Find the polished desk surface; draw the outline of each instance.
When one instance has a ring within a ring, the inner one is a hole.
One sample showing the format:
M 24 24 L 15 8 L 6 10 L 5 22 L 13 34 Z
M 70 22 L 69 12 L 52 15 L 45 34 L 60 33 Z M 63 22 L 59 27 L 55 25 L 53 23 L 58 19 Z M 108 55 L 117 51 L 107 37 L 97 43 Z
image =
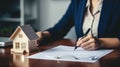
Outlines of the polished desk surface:
M 0 67 L 120 67 L 120 50 L 115 50 L 111 53 L 103 57 L 98 61 L 94 63 L 82 62 L 72 62 L 62 61 L 48 60 L 34 59 L 30 59 L 26 58 L 27 56 L 40 52 L 45 50 L 56 46 L 61 44 L 64 45 L 68 45 L 73 46 L 74 42 L 73 40 L 65 39 L 57 41 L 56 41 L 43 46 L 40 46 L 39 50 L 32 52 L 28 54 L 21 54 L 11 53 L 10 51 L 11 47 L 1 48 L 0 49 Z

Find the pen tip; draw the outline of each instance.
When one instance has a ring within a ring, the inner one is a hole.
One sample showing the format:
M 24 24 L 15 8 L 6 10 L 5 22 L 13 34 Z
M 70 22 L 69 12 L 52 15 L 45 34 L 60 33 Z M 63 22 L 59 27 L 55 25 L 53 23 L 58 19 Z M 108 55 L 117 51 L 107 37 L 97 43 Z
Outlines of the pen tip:
M 76 50 L 78 46 L 75 46 L 74 51 Z

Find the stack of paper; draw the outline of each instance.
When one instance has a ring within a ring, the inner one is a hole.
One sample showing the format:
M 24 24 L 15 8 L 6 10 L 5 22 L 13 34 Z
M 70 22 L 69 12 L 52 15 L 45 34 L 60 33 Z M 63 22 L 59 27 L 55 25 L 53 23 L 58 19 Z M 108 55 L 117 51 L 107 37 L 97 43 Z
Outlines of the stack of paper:
M 38 59 L 53 60 L 66 61 L 81 62 L 95 62 L 100 59 L 100 58 L 113 51 L 114 50 L 109 50 L 105 49 L 107 50 L 102 50 L 88 51 L 81 49 L 83 48 L 78 48 L 78 49 L 74 51 L 74 47 L 70 46 L 64 46 L 60 45 L 51 49 L 45 50 L 47 51 L 40 52 L 36 54 L 29 56 L 28 58 Z

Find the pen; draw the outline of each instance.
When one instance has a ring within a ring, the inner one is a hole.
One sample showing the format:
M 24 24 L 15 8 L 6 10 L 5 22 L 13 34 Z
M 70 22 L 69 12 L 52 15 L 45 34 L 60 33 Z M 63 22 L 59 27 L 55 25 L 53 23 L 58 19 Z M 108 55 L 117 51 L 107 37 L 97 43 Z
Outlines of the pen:
M 90 27 L 83 36 L 82 38 L 86 37 L 90 30 Z M 79 46 L 75 46 L 74 51 L 76 50 Z M 75 45 L 76 45 L 76 44 L 75 43 Z

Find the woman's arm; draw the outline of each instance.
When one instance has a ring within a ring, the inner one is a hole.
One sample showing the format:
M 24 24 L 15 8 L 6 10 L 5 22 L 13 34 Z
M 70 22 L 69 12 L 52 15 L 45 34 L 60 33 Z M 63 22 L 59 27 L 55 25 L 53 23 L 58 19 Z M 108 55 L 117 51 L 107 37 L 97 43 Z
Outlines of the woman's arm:
M 99 40 L 101 44 L 101 48 L 120 48 L 120 40 L 117 38 L 99 38 Z

